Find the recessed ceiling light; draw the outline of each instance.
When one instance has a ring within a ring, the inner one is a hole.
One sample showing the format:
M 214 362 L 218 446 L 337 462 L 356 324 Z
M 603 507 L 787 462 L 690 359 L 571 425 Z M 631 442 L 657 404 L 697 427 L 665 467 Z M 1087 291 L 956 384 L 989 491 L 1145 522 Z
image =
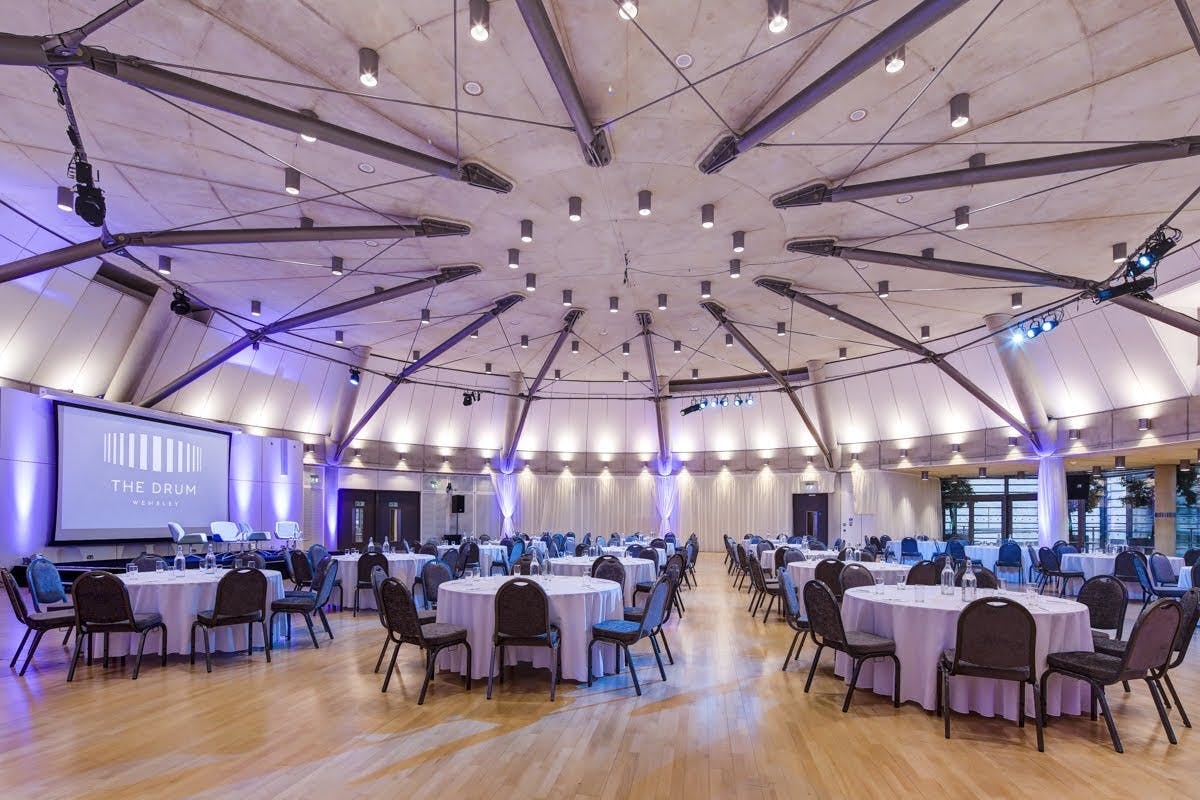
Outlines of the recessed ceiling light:
M 905 204 L 911 202 L 913 198 L 913 196 L 909 194 L 905 194 L 897 197 L 896 202 L 900 204 Z
M 366 162 L 362 162 L 358 164 L 358 169 L 362 172 L 366 174 L 371 174 L 375 172 L 375 167 L 371 164 Z
M 681 69 L 686 69 L 692 66 L 694 62 L 694 60 L 691 54 L 684 52 L 677 55 L 674 60 L 675 65 Z
M 364 242 L 364 244 L 369 247 L 376 247 L 378 246 L 378 242 L 374 240 L 368 240 Z
M 860 108 L 852 111 L 849 115 L 849 121 L 858 122 L 864 120 L 868 115 L 867 110 Z
M 482 94 L 484 90 L 482 85 L 478 81 L 469 80 L 463 83 L 463 89 L 465 93 L 471 96 L 478 96 Z

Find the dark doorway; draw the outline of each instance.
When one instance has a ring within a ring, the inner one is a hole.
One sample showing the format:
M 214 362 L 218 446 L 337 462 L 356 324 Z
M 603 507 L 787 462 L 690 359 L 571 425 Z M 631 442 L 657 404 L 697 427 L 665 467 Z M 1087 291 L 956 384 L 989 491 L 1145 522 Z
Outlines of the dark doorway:
M 342 550 L 350 548 L 365 548 L 372 538 L 378 546 L 386 539 L 396 546 L 403 538 L 416 548 L 420 542 L 420 492 L 385 491 L 342 489 L 338 493 L 338 536 L 337 547 Z
M 814 493 L 793 494 L 792 501 L 793 520 L 792 525 L 792 536 L 814 536 L 824 542 L 828 543 L 828 494 Z

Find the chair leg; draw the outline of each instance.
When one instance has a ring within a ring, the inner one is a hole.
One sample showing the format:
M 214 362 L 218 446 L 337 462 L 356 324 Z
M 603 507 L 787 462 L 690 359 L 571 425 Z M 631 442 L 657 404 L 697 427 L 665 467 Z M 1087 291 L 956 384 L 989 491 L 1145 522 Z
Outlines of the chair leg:
M 1123 753 L 1123 747 L 1108 705 L 1104 689 L 1100 686 L 1097 696 L 1116 752 Z
M 594 639 L 590 639 L 586 652 L 587 676 L 587 684 L 589 688 L 592 686 L 593 679 L 592 666 L 592 652 L 593 646 L 597 641 Z
M 550 669 L 551 676 L 550 701 L 552 702 L 555 700 L 556 688 L 558 681 L 558 670 L 560 655 L 560 651 L 558 647 L 552 647 L 552 657 Z
M 786 672 L 789 662 L 792 660 L 793 654 L 796 650 L 796 646 L 797 642 L 800 638 L 802 632 L 797 630 L 794 635 L 783 663 L 782 671 Z
M 189 636 L 190 664 L 194 666 L 195 665 L 196 639 L 195 634 L 200 622 L 194 621 L 191 626 Z
M 313 644 L 315 649 L 319 649 L 319 647 L 310 613 L 306 612 L 302 612 Z
M 36 633 L 28 650 L 23 664 L 18 674 L 20 676 L 24 675 L 32 659 L 45 632 L 43 629 L 36 632 Z
M 10 662 L 10 669 L 15 667 L 17 661 L 26 644 L 32 630 L 33 629 L 27 627 L 24 635 L 19 645 Z
M 661 677 L 664 682 L 667 680 L 664 667 L 662 662 L 660 649 L 656 639 L 652 634 L 650 639 L 660 674 Z
M 486 699 L 492 699 L 493 683 L 495 672 L 495 666 L 498 648 L 493 644 L 490 657 L 488 680 Z M 590 685 L 590 666 L 589 668 L 589 687 Z M 468 665 L 468 672 L 470 672 L 470 668 Z M 589 657 L 590 655 L 590 646 L 589 648 Z
M 627 665 L 632 676 L 636 693 L 639 698 L 642 694 L 637 673 L 633 663 L 631 653 L 628 646 L 624 644 L 620 645 L 624 651 Z
M 810 666 L 810 670 L 806 682 L 804 691 L 808 694 L 812 682 L 819 659 L 824 648 L 823 644 L 819 644 Z
M 72 681 L 74 676 L 76 667 L 83 651 L 84 641 L 85 638 L 90 641 L 90 636 L 84 636 L 80 631 L 76 636 L 76 641 L 67 678 L 68 683 Z
M 395 668 L 397 658 L 400 645 L 400 642 L 396 642 L 382 688 L 381 692 L 386 693 L 389 685 L 392 673 Z
M 247 623 L 247 655 L 252 657 L 253 653 L 253 623 Z
M 1190 729 L 1192 726 L 1169 675 L 1169 671 L 1164 671 L 1162 677 L 1177 709 L 1179 710 L 1183 724 Z
M 674 661 L 665 633 L 661 627 L 660 627 L 657 632 L 662 641 L 663 646 L 667 655 L 670 664 L 674 665 Z
M 148 631 L 142 631 L 139 636 L 138 650 L 132 675 L 132 679 L 136 680 L 140 671 L 140 667 L 143 655 L 145 641 Z M 108 635 L 105 633 L 105 662 L 107 662 L 107 653 L 108 649 L 107 644 Z
M 388 645 L 391 641 L 389 636 L 383 644 L 380 653 L 374 672 L 379 673 L 384 657 L 385 657 Z
M 949 673 L 944 669 L 942 664 L 939 662 L 938 670 L 939 674 L 939 678 L 937 690 L 939 707 L 939 714 L 943 716 L 944 726 L 944 739 L 951 739 L 950 728 L 950 720 L 951 712 L 949 708 Z
M 264 650 L 267 662 L 271 664 L 271 643 L 267 632 L 267 628 L 265 620 L 260 620 L 260 624 L 264 641 Z
M 418 700 L 418 705 L 422 705 L 426 696 L 427 690 L 433 676 L 435 656 L 438 651 L 434 649 L 428 649 L 426 655 L 426 666 L 424 679 Z
M 210 643 L 209 636 L 209 630 L 207 626 L 202 626 L 202 632 L 205 652 L 206 672 L 211 674 L 212 668 L 212 664 Z
M 356 617 L 359 610 L 360 598 L 360 589 L 356 586 L 354 593 L 354 602 L 352 612 L 352 617 Z
M 62 643 L 63 646 L 66 646 L 70 638 L 71 634 L 74 629 L 73 627 L 68 627 Z
M 1022 681 L 1019 688 L 1019 707 L 1017 717 L 1018 715 L 1018 727 L 1024 728 L 1025 723 L 1025 713 L 1024 711 L 1026 703 L 1026 684 Z
M 854 693 L 861 668 L 864 660 L 855 658 L 853 665 L 851 680 L 843 703 L 842 712 L 847 713 Z
M 1150 689 L 1153 698 L 1159 715 L 1160 720 L 1171 744 L 1177 744 L 1178 742 L 1166 710 L 1163 703 L 1162 690 L 1157 681 L 1152 675 L 1148 675 L 1145 680 Z
M 462 643 L 466 650 L 466 685 L 465 687 L 467 691 L 470 691 L 472 684 L 473 661 L 471 645 L 467 640 Z
M 109 666 L 109 657 L 110 633 L 104 633 L 102 638 L 103 644 L 103 658 L 102 665 L 106 670 Z
M 777 599 L 776 595 L 771 594 L 763 619 L 764 624 L 769 619 L 770 613 Z
M 327 618 L 322 608 L 318 608 L 317 613 L 327 634 L 331 640 L 334 638 L 332 631 Z
M 1036 729 L 1038 752 L 1044 752 L 1044 719 L 1042 711 L 1041 695 L 1036 682 L 1031 680 L 1030 682 L 1032 689 L 1034 704 L 1035 725 Z M 1024 708 L 1022 707 L 1019 712 L 1024 716 Z

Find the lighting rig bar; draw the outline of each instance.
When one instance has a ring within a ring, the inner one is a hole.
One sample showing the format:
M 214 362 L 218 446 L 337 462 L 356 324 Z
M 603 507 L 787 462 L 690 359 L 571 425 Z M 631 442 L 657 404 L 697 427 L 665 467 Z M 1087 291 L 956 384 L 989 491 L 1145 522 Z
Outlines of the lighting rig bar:
M 686 416 L 705 409 L 725 409 L 731 404 L 731 399 L 729 395 L 718 396 L 702 398 L 693 404 L 681 409 L 681 416 Z M 753 406 L 756 402 L 754 394 L 736 394 L 732 396 L 732 404 L 736 407 L 744 407 Z

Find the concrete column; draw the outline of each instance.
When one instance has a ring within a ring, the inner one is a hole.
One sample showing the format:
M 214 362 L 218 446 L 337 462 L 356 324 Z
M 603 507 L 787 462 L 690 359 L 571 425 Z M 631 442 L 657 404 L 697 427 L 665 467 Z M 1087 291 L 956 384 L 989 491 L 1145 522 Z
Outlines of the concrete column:
M 991 314 L 983 318 L 989 329 L 995 335 L 993 341 L 1023 418 L 1038 440 L 1036 447 L 1040 455 L 1050 454 L 1057 450 L 1058 423 L 1049 419 L 1042 399 L 1043 395 L 1031 360 L 1025 350 L 1013 344 L 1008 334 L 1014 317 L 1007 314 Z
M 352 423 L 360 386 L 353 384 L 348 379 L 340 384 L 331 414 L 331 424 L 330 433 L 326 441 L 326 459 L 331 458 L 337 447 L 344 439 Z M 370 348 L 363 346 L 350 347 L 351 361 L 358 367 L 365 367 L 370 353 Z
M 1155 465 L 1154 514 L 1154 549 L 1173 557 L 1176 550 L 1176 465 Z
M 809 374 L 809 380 L 814 383 L 812 387 L 814 394 L 814 414 L 817 427 L 832 455 L 835 469 L 842 469 L 842 454 L 834 426 L 828 384 L 824 383 L 825 377 L 825 363 L 818 360 L 811 360 L 805 363 Z
M 170 292 L 160 288 L 151 299 L 129 345 L 116 370 L 104 395 L 105 399 L 117 402 L 133 402 L 137 397 L 139 388 L 155 359 L 167 343 L 167 332 L 173 317 L 170 307 L 172 296 Z

